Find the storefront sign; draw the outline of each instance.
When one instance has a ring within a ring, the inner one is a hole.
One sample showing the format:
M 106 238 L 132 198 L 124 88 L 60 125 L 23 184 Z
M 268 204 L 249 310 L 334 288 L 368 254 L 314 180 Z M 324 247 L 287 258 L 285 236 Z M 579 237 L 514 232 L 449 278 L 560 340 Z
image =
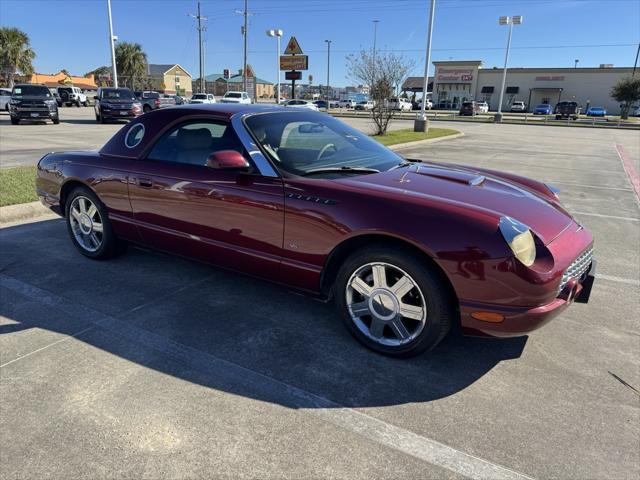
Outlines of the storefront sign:
M 304 55 L 281 55 L 280 58 L 280 70 L 286 71 L 287 70 L 308 70 L 308 56 Z
M 535 76 L 535 81 L 564 81 L 565 77 L 563 76 L 537 76 L 536 78 Z
M 474 69 L 458 69 L 440 68 L 437 72 L 436 79 L 440 82 L 472 82 Z

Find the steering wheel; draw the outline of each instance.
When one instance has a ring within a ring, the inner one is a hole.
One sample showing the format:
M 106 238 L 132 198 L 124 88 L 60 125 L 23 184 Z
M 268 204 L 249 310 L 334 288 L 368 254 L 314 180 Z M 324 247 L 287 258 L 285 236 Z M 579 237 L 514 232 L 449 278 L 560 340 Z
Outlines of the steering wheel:
M 319 161 L 329 148 L 333 148 L 334 152 L 333 153 L 337 152 L 337 147 L 332 143 L 328 143 L 322 148 L 317 156 L 316 161 L 316 162 Z

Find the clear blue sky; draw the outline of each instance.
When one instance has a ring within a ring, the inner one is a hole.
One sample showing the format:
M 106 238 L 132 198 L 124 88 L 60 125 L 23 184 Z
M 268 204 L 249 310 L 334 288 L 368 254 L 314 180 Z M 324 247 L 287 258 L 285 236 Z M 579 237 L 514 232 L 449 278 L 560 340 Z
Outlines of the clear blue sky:
M 565 67 L 574 65 L 574 59 L 579 59 L 579 66 L 585 67 L 608 63 L 618 66 L 633 66 L 640 35 L 640 0 L 437 0 L 433 42 L 432 60 L 482 59 L 486 68 L 502 65 L 508 29 L 497 24 L 499 15 L 524 15 L 524 25 L 515 26 L 510 66 Z M 313 74 L 315 83 L 326 83 L 326 39 L 332 39 L 331 82 L 335 87 L 350 84 L 345 67 L 345 55 L 363 48 L 371 48 L 373 41 L 373 20 L 378 18 L 378 47 L 383 50 L 393 50 L 415 60 L 416 64 L 413 74 L 420 75 L 424 67 L 424 51 L 429 0 L 249 0 L 249 10 L 255 14 L 250 18 L 249 39 L 249 62 L 260 77 L 275 81 L 275 40 L 266 36 L 265 31 L 270 28 L 284 29 L 283 45 L 294 34 L 309 57 L 310 69 L 306 74 Z M 106 0 L 0 0 L 0 25 L 17 27 L 26 32 L 37 55 L 35 65 L 38 72 L 52 73 L 64 68 L 75 74 L 81 75 L 101 65 L 110 65 Z M 114 31 L 120 40 L 141 43 L 151 63 L 179 63 L 194 76 L 198 76 L 198 49 L 195 21 L 186 14 L 195 12 L 196 0 L 112 0 Z M 219 73 L 223 68 L 240 69 L 242 64 L 241 16 L 233 12 L 243 8 L 243 0 L 203 0 L 202 14 L 208 16 L 206 37 L 206 74 Z

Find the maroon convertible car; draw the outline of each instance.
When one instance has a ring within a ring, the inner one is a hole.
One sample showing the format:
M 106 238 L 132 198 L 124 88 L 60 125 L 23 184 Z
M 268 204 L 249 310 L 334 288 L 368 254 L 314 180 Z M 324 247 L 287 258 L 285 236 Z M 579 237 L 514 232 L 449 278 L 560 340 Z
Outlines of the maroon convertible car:
M 356 339 L 378 352 L 398 356 L 413 355 L 434 347 L 455 326 L 468 333 L 496 336 L 522 335 L 544 324 L 574 301 L 587 302 L 594 281 L 593 238 L 560 204 L 554 189 L 537 181 L 487 169 L 406 159 L 327 114 L 271 106 L 225 105 L 194 105 L 154 111 L 133 120 L 110 139 L 100 151 L 49 153 L 39 161 L 36 185 L 41 201 L 65 218 L 72 243 L 85 256 L 98 259 L 114 256 L 128 241 L 179 254 L 284 284 L 335 301 L 340 317 Z

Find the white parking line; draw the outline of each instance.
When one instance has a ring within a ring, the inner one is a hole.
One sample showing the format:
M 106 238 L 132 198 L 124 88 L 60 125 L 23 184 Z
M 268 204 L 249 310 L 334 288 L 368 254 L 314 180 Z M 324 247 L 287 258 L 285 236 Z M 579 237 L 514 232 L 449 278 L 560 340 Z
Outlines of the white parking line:
M 626 191 L 633 192 L 633 189 L 624 187 L 617 187 L 598 185 L 583 184 L 563 181 L 557 180 L 550 180 L 549 183 L 554 184 L 573 186 L 581 188 L 588 188 L 608 190 L 621 191 Z
M 627 284 L 635 286 L 640 286 L 640 280 L 620 277 L 601 274 L 596 273 L 596 277 L 601 279 L 610 281 L 614 282 Z
M 531 477 L 469 454 L 381 420 L 279 380 L 169 339 L 88 307 L 77 304 L 34 286 L 0 273 L 0 286 L 24 296 L 106 329 L 117 335 L 160 352 L 174 361 L 209 374 L 226 382 L 234 383 L 258 392 L 260 396 L 284 405 L 303 410 L 348 431 L 431 464 L 471 478 L 492 480 L 507 479 L 525 480 Z
M 610 215 L 602 214 L 592 213 L 577 211 L 572 211 L 573 214 L 583 216 L 588 216 L 604 218 L 618 220 L 636 222 L 640 222 L 640 218 L 627 217 Z

